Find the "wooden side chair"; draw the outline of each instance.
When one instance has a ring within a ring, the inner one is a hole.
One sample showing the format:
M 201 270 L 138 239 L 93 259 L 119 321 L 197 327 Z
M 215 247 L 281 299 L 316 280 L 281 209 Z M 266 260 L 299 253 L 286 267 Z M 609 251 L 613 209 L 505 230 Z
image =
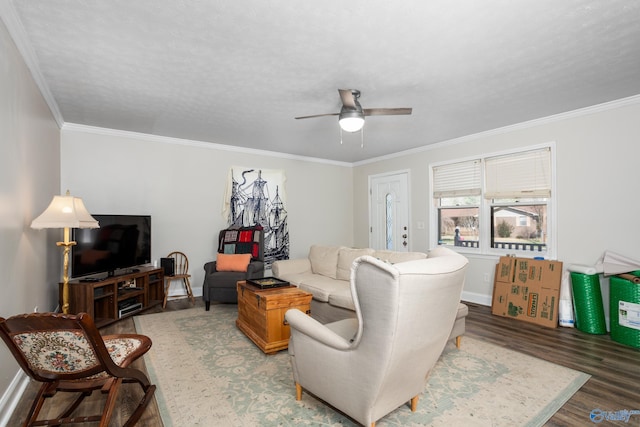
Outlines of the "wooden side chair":
M 151 400 L 156 388 L 142 371 L 128 367 L 131 363 L 146 353 L 153 343 L 144 335 L 128 334 L 101 336 L 91 317 L 85 313 L 75 315 L 51 313 L 33 313 L 14 316 L 7 319 L 0 318 L 0 335 L 23 370 L 34 380 L 42 384 L 24 422 L 24 426 L 69 424 L 99 421 L 99 426 L 104 427 L 108 426 L 116 404 L 118 391 L 123 383 L 136 383 L 140 385 L 144 394 L 138 405 L 124 425 L 131 426 L 137 422 Z M 58 392 L 71 392 L 80 394 L 55 419 L 37 420 L 46 399 L 53 396 Z M 107 396 L 102 413 L 97 415 L 72 416 L 84 399 L 98 389 Z
M 190 283 L 189 264 L 187 256 L 183 253 L 178 251 L 175 251 L 166 256 L 174 260 L 174 270 L 172 275 L 165 275 L 164 279 L 165 281 L 165 288 L 163 304 L 163 309 L 166 308 L 166 304 L 169 299 L 180 298 L 187 296 L 191 302 L 192 305 L 195 305 L 195 299 L 193 295 Z M 169 290 L 171 282 L 176 280 L 181 281 L 185 289 L 185 294 L 182 294 L 169 296 Z

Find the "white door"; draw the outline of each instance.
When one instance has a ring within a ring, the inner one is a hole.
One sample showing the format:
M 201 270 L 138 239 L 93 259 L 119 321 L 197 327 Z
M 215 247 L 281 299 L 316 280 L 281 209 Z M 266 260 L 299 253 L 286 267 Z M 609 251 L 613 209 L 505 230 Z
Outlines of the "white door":
M 370 247 L 374 249 L 385 249 L 405 252 L 409 250 L 409 225 L 408 172 L 395 172 L 390 174 L 370 176 Z

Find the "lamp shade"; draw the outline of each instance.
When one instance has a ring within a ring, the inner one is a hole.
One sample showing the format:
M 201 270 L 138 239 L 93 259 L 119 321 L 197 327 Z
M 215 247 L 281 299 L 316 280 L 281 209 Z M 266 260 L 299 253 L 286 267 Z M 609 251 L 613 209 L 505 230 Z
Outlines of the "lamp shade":
M 55 196 L 47 208 L 42 214 L 32 221 L 31 228 L 37 229 L 52 228 L 99 228 L 98 221 L 92 217 L 85 207 L 81 198 L 71 196 L 67 191 L 67 195 L 61 196 Z
M 343 131 L 350 132 L 356 132 L 362 129 L 364 124 L 364 116 L 362 112 L 357 110 L 347 110 L 343 108 L 339 116 L 339 124 Z

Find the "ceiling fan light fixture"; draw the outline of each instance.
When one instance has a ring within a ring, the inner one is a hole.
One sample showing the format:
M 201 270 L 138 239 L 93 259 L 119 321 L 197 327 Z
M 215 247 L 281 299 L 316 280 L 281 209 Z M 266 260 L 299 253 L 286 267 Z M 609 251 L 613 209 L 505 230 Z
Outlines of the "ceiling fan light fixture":
M 361 111 L 353 110 L 349 110 L 345 111 L 342 111 L 339 116 L 339 124 L 342 130 L 346 132 L 351 132 L 351 133 L 359 131 L 363 128 L 364 124 L 364 116 Z

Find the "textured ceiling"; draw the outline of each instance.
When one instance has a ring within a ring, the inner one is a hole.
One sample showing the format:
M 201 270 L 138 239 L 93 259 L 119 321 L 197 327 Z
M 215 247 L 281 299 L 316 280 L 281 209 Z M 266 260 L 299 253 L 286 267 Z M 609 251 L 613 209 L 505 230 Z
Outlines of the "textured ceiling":
M 50 92 L 64 122 L 259 149 L 348 162 L 354 162 L 640 94 L 640 2 L 635 0 L 420 0 L 399 2 L 354 0 L 295 1 L 219 0 L 215 1 L 121 0 L 99 1 L 61 0 L 4 0 L 4 18 L 14 37 L 22 38 L 22 52 Z M 339 88 L 355 88 L 363 92 L 360 101 L 364 108 L 413 107 L 412 116 L 366 117 L 363 149 L 358 134 L 345 134 L 342 146 L 336 116 L 294 121 L 295 116 L 337 112 L 340 108 Z

